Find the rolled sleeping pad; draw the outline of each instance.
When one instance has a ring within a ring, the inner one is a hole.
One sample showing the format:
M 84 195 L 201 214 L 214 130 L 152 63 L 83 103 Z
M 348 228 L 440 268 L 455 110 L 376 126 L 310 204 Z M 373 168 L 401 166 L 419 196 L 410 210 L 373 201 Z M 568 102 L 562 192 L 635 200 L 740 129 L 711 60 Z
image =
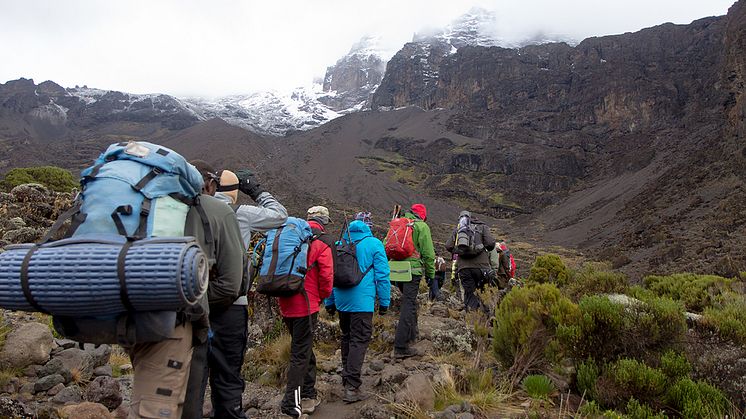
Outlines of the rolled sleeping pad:
M 11 310 L 40 311 L 59 316 L 94 317 L 108 316 L 127 311 L 174 311 L 196 303 L 206 290 L 208 275 L 208 260 L 193 237 L 161 237 L 130 241 L 119 235 L 78 236 L 41 245 L 27 244 L 7 246 L 5 252 L 0 253 L 0 307 Z M 26 275 L 21 275 L 25 264 Z

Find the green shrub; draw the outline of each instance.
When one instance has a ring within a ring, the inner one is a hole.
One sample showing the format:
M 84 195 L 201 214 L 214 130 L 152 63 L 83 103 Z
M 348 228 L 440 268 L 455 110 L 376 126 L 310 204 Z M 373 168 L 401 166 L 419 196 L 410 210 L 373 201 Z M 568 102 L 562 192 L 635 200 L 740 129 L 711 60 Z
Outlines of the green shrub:
M 561 294 L 558 288 L 552 284 L 539 284 L 512 290 L 505 298 L 501 304 L 495 316 L 497 324 L 494 331 L 493 350 L 496 357 L 507 365 L 513 365 L 516 357 L 522 351 L 536 351 L 551 359 L 555 358 L 561 350 L 560 340 L 571 340 L 576 331 L 577 318 L 579 313 L 577 306 Z
M 723 302 L 718 304 L 714 307 L 707 308 L 704 312 L 704 325 L 716 330 L 722 336 L 742 344 L 746 344 L 746 297 L 733 293 L 724 294 Z
M 724 417 L 729 412 L 731 405 L 725 395 L 718 389 L 704 382 L 700 381 L 696 383 L 690 379 L 685 378 L 680 380 L 670 387 L 666 394 L 666 398 L 669 405 L 677 411 L 684 417 L 690 418 Z
M 589 401 L 580 407 L 577 412 L 582 417 L 594 418 L 615 419 L 622 419 L 626 417 L 612 410 L 603 410 L 599 404 L 594 401 Z
M 696 312 L 700 312 L 706 308 L 711 307 L 714 301 L 725 292 L 731 290 L 731 285 L 734 280 L 712 275 L 699 275 L 686 273 L 666 276 L 648 276 L 643 279 L 646 287 L 657 295 L 670 298 L 674 300 L 679 300 L 683 302 L 687 310 Z
M 597 360 L 612 361 L 621 357 L 629 357 L 636 358 L 674 346 L 683 339 L 686 326 L 682 304 L 667 299 L 654 297 L 642 302 L 632 302 L 626 305 L 620 302 L 613 302 L 604 296 L 585 296 L 579 302 L 580 316 L 578 326 L 578 334 L 575 342 L 566 342 L 567 345 L 575 348 L 576 356 L 580 358 L 592 357 Z
M 0 349 L 2 349 L 5 343 L 6 338 L 8 334 L 9 334 L 11 330 L 10 326 L 6 323 L 2 312 L 0 312 Z
M 553 283 L 559 286 L 565 285 L 568 281 L 570 277 L 570 272 L 558 255 L 554 254 L 545 254 L 537 257 L 533 265 L 530 270 L 528 281 L 539 283 Z
M 4 187 L 9 190 L 18 185 L 29 183 L 39 183 L 54 191 L 61 192 L 69 192 L 78 187 L 79 185 L 70 172 L 62 168 L 51 166 L 42 166 L 40 167 L 16 168 L 7 172 L 2 182 Z
M 600 374 L 600 370 L 595 361 L 591 357 L 586 361 L 578 363 L 576 376 L 578 392 L 587 399 L 596 399 L 595 386 L 596 382 Z
M 663 413 L 657 413 L 650 407 L 646 405 L 642 404 L 632 397 L 628 402 L 626 406 L 626 412 L 627 416 L 631 419 L 665 419 L 668 417 Z
M 692 369 L 690 364 L 684 355 L 671 350 L 665 353 L 661 358 L 661 364 L 660 368 L 669 378 L 673 379 L 684 378 L 688 377 Z
M 564 290 L 565 294 L 576 300 L 585 295 L 595 294 L 624 293 L 628 286 L 628 279 L 626 274 L 604 270 L 605 266 L 600 264 L 586 263 L 581 270 L 574 272 L 567 286 Z
M 631 397 L 642 401 L 652 401 L 660 399 L 666 388 L 667 378 L 662 371 L 648 366 L 643 363 L 633 359 L 622 359 L 607 366 L 603 374 L 596 383 L 597 398 L 603 405 L 611 407 L 623 407 Z
M 550 395 L 555 389 L 553 384 L 547 376 L 543 375 L 527 375 L 522 381 L 522 387 L 531 398 L 548 400 Z

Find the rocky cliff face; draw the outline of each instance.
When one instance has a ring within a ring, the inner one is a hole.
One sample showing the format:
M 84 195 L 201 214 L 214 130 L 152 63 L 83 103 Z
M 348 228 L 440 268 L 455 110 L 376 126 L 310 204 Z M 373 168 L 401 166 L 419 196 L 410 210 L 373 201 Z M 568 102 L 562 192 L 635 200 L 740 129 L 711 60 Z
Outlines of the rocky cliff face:
M 22 79 L 0 84 L 0 128 L 4 133 L 5 138 L 27 137 L 44 140 L 59 138 L 76 129 L 86 129 L 103 124 L 116 123 L 152 123 L 167 129 L 182 129 L 195 124 L 201 119 L 185 105 L 175 98 L 165 95 L 133 95 L 120 92 L 83 88 L 64 89 L 50 80 L 37 85 L 32 80 Z
M 366 106 L 372 94 L 381 82 L 385 68 L 385 62 L 381 56 L 377 44 L 377 39 L 373 37 L 365 37 L 352 47 L 349 53 L 337 61 L 335 65 L 328 67 L 323 82 L 323 90 L 325 94 L 318 100 L 334 110 L 343 114 L 359 110 Z

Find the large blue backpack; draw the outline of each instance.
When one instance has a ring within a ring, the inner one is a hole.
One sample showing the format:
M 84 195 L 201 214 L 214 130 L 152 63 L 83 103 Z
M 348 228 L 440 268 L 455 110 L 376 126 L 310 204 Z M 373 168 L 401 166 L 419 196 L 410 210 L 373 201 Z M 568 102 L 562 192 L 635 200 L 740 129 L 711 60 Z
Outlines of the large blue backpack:
M 277 297 L 287 297 L 304 291 L 304 280 L 307 269 L 307 257 L 309 244 L 313 236 L 310 226 L 305 220 L 293 217 L 288 217 L 287 222 L 280 227 L 267 233 L 265 248 L 257 283 L 257 293 Z
M 144 141 L 114 143 L 88 168 L 82 172 L 81 191 L 72 209 L 61 216 L 41 242 L 45 244 L 68 217 L 72 220 L 67 233 L 71 241 L 89 243 L 94 254 L 99 239 L 103 243 L 124 237 L 116 264 L 119 278 L 118 288 L 123 308 L 118 314 L 103 313 L 84 316 L 54 315 L 54 322 L 56 330 L 64 336 L 83 342 L 128 344 L 158 341 L 169 337 L 173 330 L 179 309 L 175 307 L 167 308 L 162 304 L 166 298 L 154 275 L 150 282 L 128 287 L 131 278 L 126 273 L 134 269 L 147 270 L 150 263 L 167 264 L 165 257 L 160 257 L 137 260 L 135 248 L 152 248 L 160 242 L 184 242 L 193 247 L 197 245 L 193 238 L 184 237 L 187 214 L 193 206 L 200 215 L 206 242 L 211 243 L 213 238 L 208 219 L 198 202 L 204 180 L 199 171 L 174 150 Z M 177 286 L 184 302 L 183 307 L 195 303 L 207 289 L 207 266 L 213 266 L 214 256 L 200 253 L 203 258 L 209 259 L 205 266 L 193 267 L 199 271 L 199 281 Z M 185 258 L 169 267 L 175 274 L 190 268 Z M 145 294 L 137 291 L 149 289 Z

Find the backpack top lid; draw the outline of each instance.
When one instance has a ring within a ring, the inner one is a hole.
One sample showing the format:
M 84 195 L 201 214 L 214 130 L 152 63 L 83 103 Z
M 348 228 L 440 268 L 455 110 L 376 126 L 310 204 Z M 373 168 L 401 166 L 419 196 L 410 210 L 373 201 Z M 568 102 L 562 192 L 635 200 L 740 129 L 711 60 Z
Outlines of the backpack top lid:
M 112 144 L 97 159 L 92 166 L 83 171 L 81 182 L 83 184 L 92 177 L 100 176 L 113 177 L 128 182 L 132 181 L 131 177 L 140 175 L 136 171 L 132 170 L 136 165 L 123 164 L 116 168 L 107 167 L 109 163 L 116 161 L 126 161 L 150 167 L 151 172 L 155 174 L 167 174 L 167 176 L 155 176 L 142 188 L 141 193 L 150 198 L 176 193 L 192 198 L 200 194 L 204 182 L 202 176 L 196 168 L 187 162 L 185 158 L 175 151 L 159 145 L 144 141 L 131 141 Z

